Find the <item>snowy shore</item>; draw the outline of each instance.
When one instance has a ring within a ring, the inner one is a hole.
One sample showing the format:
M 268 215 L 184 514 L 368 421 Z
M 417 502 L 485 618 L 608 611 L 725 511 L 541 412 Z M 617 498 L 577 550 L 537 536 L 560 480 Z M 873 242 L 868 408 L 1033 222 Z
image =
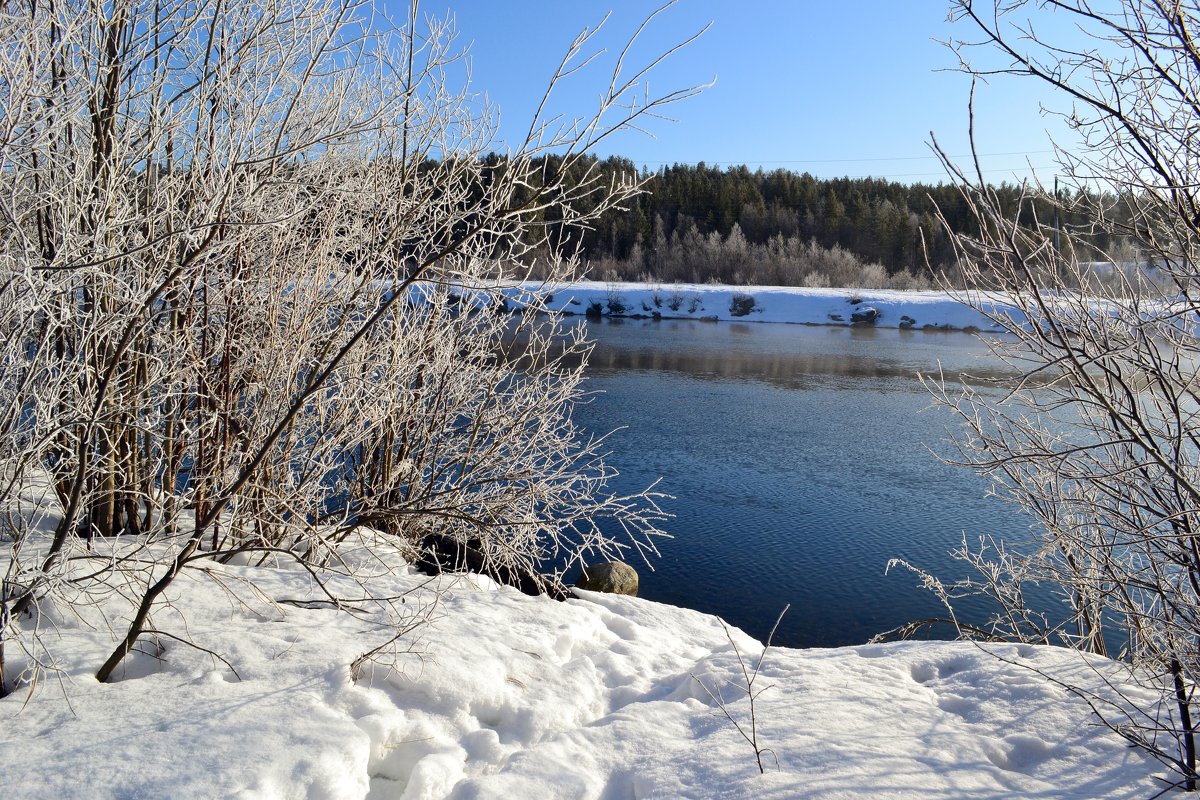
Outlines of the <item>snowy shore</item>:
M 354 673 L 351 662 L 392 635 L 371 612 L 352 615 L 324 607 L 309 575 L 293 567 L 212 566 L 212 574 L 189 573 L 177 581 L 154 623 L 227 659 L 237 673 L 210 655 L 163 636 L 160 654 L 131 656 L 117 683 L 99 684 L 90 675 L 113 644 L 107 625 L 60 610 L 44 609 L 43 632 L 59 655 L 62 674 L 50 677 L 27 702 L 22 688 L 0 703 L 0 785 L 5 799 L 32 798 L 496 798 L 864 798 L 1146 798 L 1157 792 L 1160 767 L 1094 721 L 1086 704 L 1021 664 L 1102 692 L 1104 679 L 1122 680 L 1114 665 L 1054 648 L 960 643 L 907 643 L 824 650 L 769 649 L 755 689 L 772 686 L 758 698 L 756 723 L 767 773 L 760 775 L 752 750 L 704 689 L 719 692 L 744 728 L 751 721 L 738 659 L 757 660 L 762 645 L 710 616 L 639 599 L 593 594 L 563 602 L 526 596 L 481 577 L 449 579 L 434 587 L 377 543 L 378 581 L 417 608 L 439 600 L 430 622 Z
M 181 575 L 158 605 L 152 624 L 165 635 L 143 637 L 144 652 L 129 656 L 112 684 L 93 679 L 130 613 L 116 598 L 72 608 L 44 604 L 35 621 L 55 666 L 31 695 L 25 685 L 0 702 L 0 797 L 17 798 L 403 798 L 624 800 L 628 798 L 1146 798 L 1161 790 L 1165 769 L 1106 728 L 1065 684 L 1113 697 L 1116 688 L 1140 698 L 1114 663 L 1056 648 L 924 641 L 820 650 L 769 649 L 762 663 L 754 721 L 766 773 L 733 722 L 748 730 L 752 720 L 741 666 L 757 664 L 763 645 L 712 616 L 641 599 L 586 593 L 566 602 L 530 597 L 480 576 L 428 580 L 405 563 L 399 552 L 377 539 L 339 553 L 343 564 L 370 565 L 375 596 L 405 597 L 406 607 L 430 618 L 365 663 L 355 661 L 395 636 L 385 609 L 367 605 L 339 613 L 307 572 L 286 562 L 257 567 L 210 563 Z M 989 329 L 987 319 L 942 293 L 586 283 L 548 289 L 547 308 L 581 314 L 615 300 L 628 315 L 847 325 L 866 307 L 875 311 L 869 324 L 887 327 Z M 347 596 L 362 595 L 354 580 L 330 573 L 328 586 Z M 10 675 L 29 664 L 9 642 Z M 741 294 L 755 298 L 744 316 L 729 313 Z
M 513 305 L 526 305 L 530 291 L 539 295 L 544 309 L 572 314 L 650 318 L 827 325 L 870 325 L 893 328 L 961 330 L 996 330 L 995 322 L 942 291 L 863 290 L 842 288 L 746 287 L 700 284 L 654 284 L 581 281 L 577 283 L 545 286 L 530 282 L 505 291 Z

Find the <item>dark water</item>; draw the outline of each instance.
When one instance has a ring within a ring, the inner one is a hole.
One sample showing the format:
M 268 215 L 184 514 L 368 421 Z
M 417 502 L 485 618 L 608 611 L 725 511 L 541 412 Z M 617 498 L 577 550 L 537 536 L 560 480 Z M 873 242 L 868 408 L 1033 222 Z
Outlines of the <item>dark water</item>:
M 584 426 L 599 433 L 624 425 L 612 441 L 611 462 L 622 472 L 617 491 L 637 490 L 661 477 L 660 489 L 677 497 L 664 505 L 676 517 L 664 527 L 676 538 L 663 542 L 653 572 L 638 563 L 643 597 L 714 613 L 762 638 L 786 603 L 792 605 L 776 636 L 776 644 L 798 647 L 852 645 L 913 619 L 940 614 L 942 609 L 906 570 L 884 575 L 889 557 L 904 558 L 947 579 L 965 575 L 964 567 L 948 558 L 963 536 L 995 535 L 1011 541 L 1029 539 L 1029 521 L 1004 502 L 986 497 L 987 483 L 967 471 L 942 464 L 927 448 L 947 454 L 953 417 L 936 408 L 916 377 L 918 370 L 996 374 L 999 368 L 975 336 L 954 333 L 726 323 L 606 321 L 589 323 L 597 346 L 589 368 L 589 387 L 602 393 L 575 415 Z M 984 607 L 973 604 L 965 614 L 982 622 Z

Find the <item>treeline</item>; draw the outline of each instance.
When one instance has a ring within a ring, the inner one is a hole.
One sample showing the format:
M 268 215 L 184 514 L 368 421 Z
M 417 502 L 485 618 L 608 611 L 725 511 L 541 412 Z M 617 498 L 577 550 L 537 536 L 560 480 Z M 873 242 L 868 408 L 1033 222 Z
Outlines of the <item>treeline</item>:
M 786 285 L 843 285 L 847 282 L 909 289 L 927 284 L 931 271 L 953 275 L 957 272 L 950 234 L 973 233 L 975 224 L 957 187 L 951 184 L 906 184 L 874 178 L 822 179 L 781 169 L 770 171 L 677 164 L 652 175 L 640 173 L 628 158 L 611 157 L 575 164 L 568 181 L 594 180 L 604 186 L 621 179 L 649 178 L 646 189 L 626 210 L 608 210 L 590 230 L 552 230 L 552 240 L 576 245 L 595 278 Z M 1053 211 L 1046 201 L 1026 201 L 1020 218 L 1023 224 L 1053 219 Z M 1003 203 L 1015 210 L 1021 194 L 1020 186 L 1004 183 L 996 189 Z M 1101 231 L 1088 241 L 1104 251 L 1129 247 Z M 1088 217 L 1082 212 L 1060 214 L 1064 229 L 1084 230 Z M 545 175 L 556 175 L 560 162 L 550 155 L 541 164 Z M 503 170 L 503 158 L 489 155 L 491 168 Z M 938 211 L 949 225 L 949 232 L 938 217 Z

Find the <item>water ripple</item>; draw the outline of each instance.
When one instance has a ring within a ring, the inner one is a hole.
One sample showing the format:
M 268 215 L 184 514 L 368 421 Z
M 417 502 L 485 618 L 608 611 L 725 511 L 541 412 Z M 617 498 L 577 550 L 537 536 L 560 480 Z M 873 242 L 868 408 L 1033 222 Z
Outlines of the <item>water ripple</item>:
M 792 646 L 832 646 L 860 643 L 873 634 L 941 610 L 908 573 L 883 575 L 888 558 L 901 557 L 950 578 L 963 570 L 947 556 L 963 537 L 989 534 L 1017 540 L 1028 539 L 1028 521 L 1009 506 L 984 495 L 988 486 L 971 473 L 943 465 L 925 447 L 944 448 L 950 417 L 926 412 L 931 403 L 915 372 L 937 369 L 939 360 L 951 370 L 999 371 L 978 342 L 965 334 L 918 338 L 906 332 L 878 332 L 875 337 L 829 336 L 823 329 L 760 325 L 732 336 L 726 326 L 696 324 L 684 327 L 596 326 L 598 345 L 588 387 L 605 392 L 577 412 L 577 420 L 597 433 L 626 425 L 613 441 L 613 463 L 622 471 L 616 491 L 636 490 L 661 477 L 661 488 L 678 499 L 667 507 L 676 517 L 666 528 L 677 538 L 662 545 L 663 557 L 642 579 L 643 596 L 716 613 L 756 635 L 764 636 L 785 603 L 794 605 L 779 631 L 778 642 Z

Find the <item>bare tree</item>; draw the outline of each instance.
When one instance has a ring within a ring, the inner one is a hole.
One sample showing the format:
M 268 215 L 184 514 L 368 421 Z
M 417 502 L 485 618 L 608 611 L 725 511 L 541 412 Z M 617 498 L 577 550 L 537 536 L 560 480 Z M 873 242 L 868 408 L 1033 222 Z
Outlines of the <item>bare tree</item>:
M 89 603 L 104 595 L 128 602 L 115 649 L 96 674 L 105 681 L 152 623 L 152 612 L 180 572 L 227 560 L 288 558 L 320 575 L 337 564 L 337 546 L 366 525 L 408 544 L 430 527 L 480 548 L 489 563 L 555 575 L 589 549 L 609 553 L 630 545 L 652 549 L 660 515 L 652 493 L 613 498 L 601 441 L 586 439 L 570 422 L 587 343 L 565 336 L 554 317 L 498 317 L 502 285 L 539 253 L 549 253 L 554 279 L 567 277 L 575 261 L 549 247 L 545 219 L 569 232 L 639 192 L 639 182 L 601 183 L 588 170 L 587 150 L 614 130 L 639 125 L 695 88 L 649 97 L 643 78 L 663 56 L 635 69 L 621 52 L 593 111 L 575 120 L 534 118 L 524 141 L 496 168 L 483 159 L 496 139 L 496 113 L 478 106 L 450 73 L 462 57 L 448 23 L 419 17 L 416 1 L 403 21 L 383 18 L 367 0 L 255 0 L 231 4 L 149 0 L 143 2 L 6 5 L 0 13 L 0 387 L 0 505 L 21 512 L 31 486 L 45 481 L 57 503 L 54 530 L 40 532 L 36 515 L 10 513 L 3 534 L 11 549 L 0 598 L 0 693 L 17 679 L 4 671 L 5 644 L 15 644 L 23 670 L 46 661 L 33 623 L 40 603 Z M 590 59 L 595 29 L 573 41 L 546 92 Z M 385 604 L 362 575 L 362 596 Z M 394 604 L 401 629 L 408 611 Z
M 972 290 L 962 299 L 990 316 L 1011 336 L 994 348 L 1021 376 L 998 391 L 934 384 L 935 395 L 958 413 L 967 433 L 959 443 L 964 463 L 993 479 L 998 491 L 1034 516 L 1040 547 L 1034 551 L 981 549 L 960 554 L 984 573 L 984 581 L 937 588 L 948 601 L 964 591 L 989 593 L 1002 607 L 991 630 L 961 633 L 1062 644 L 1126 661 L 1135 680 L 1158 691 L 1159 703 L 1109 705 L 1090 697 L 1113 728 L 1169 765 L 1189 792 L 1197 786 L 1195 688 L 1200 672 L 1200 364 L 1200 271 L 1200 156 L 1194 132 L 1200 128 L 1200 50 L 1194 38 L 1200 15 L 1196 3 L 1165 0 L 994 2 L 956 1 L 952 16 L 975 31 L 976 41 L 954 43 L 964 69 L 982 80 L 1007 73 L 1044 83 L 1068 102 L 1063 116 L 1081 137 L 1081 148 L 1058 152 L 1065 192 L 1030 185 L 1017 204 L 1006 204 L 988 187 L 977 162 L 970 170 L 948 164 L 979 227 L 978 236 L 954 236 L 958 260 Z M 1145 257 L 1133 265 L 1088 248 L 1076 234 L 1098 232 L 1134 240 Z M 1037 208 L 1084 210 L 1090 221 L 1087 231 L 1059 230 L 1054 216 L 1037 218 Z M 1032 584 L 1058 586 L 1062 607 L 1030 610 L 1027 589 Z M 1046 29 L 1068 38 L 1048 40 Z

